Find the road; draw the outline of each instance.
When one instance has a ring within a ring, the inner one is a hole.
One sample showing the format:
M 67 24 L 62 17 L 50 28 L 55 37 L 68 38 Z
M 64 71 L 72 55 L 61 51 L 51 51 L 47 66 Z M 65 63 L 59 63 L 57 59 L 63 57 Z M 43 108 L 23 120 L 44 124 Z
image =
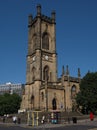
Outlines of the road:
M 97 130 L 97 121 L 89 121 L 87 122 L 81 122 L 76 124 L 70 123 L 72 124 L 57 125 L 59 124 L 51 125 L 47 125 L 49 124 L 42 126 L 41 126 L 34 128 L 24 125 L 19 126 L 15 125 L 5 125 L 1 124 L 0 126 L 0 130 L 31 130 L 29 129 L 36 130 Z

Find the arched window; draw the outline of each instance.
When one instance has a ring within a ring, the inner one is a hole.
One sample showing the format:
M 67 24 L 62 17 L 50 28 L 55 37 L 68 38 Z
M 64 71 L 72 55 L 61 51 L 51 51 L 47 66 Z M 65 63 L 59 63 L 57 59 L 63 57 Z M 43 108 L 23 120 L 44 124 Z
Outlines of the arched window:
M 45 93 L 41 92 L 41 97 L 43 103 L 44 100 L 44 94 Z
M 49 50 L 49 38 L 47 33 L 45 33 L 42 38 L 42 48 L 48 50 Z
M 49 67 L 47 66 L 45 66 L 43 72 L 43 80 L 48 80 L 49 78 Z
M 71 98 L 74 98 L 76 94 L 76 86 L 74 84 L 71 89 Z
M 53 110 L 56 110 L 57 109 L 57 105 L 56 100 L 54 97 L 52 101 L 52 106 Z
M 37 44 L 37 35 L 35 33 L 32 37 L 31 44 L 31 52 L 34 51 L 35 51 Z
M 34 95 L 32 95 L 31 98 L 31 109 L 35 108 L 34 107 Z
M 32 80 L 35 80 L 35 76 L 36 68 L 34 66 L 32 69 Z
M 37 45 L 37 39 L 36 34 L 33 38 L 33 50 L 35 50 Z

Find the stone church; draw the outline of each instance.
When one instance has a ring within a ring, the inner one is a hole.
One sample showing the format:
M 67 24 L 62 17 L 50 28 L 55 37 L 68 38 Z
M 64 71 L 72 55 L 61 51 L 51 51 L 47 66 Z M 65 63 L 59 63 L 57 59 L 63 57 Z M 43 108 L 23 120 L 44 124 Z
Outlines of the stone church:
M 65 70 L 63 65 L 62 70 L 62 74 L 60 78 L 58 78 L 57 73 L 58 73 L 57 62 L 56 41 L 56 22 L 55 11 L 51 12 L 51 17 L 46 16 L 41 13 L 41 5 L 37 5 L 37 9 L 36 7 L 37 13 L 36 15 L 33 19 L 33 15 L 29 15 L 28 20 L 28 49 L 27 60 L 26 79 L 25 90 L 22 97 L 21 109 L 30 110 L 41 110 L 45 111 L 54 110 L 63 110 L 65 111 L 70 110 L 70 111 L 76 107 L 75 97 L 79 90 L 80 76 L 80 70 L 78 67 L 78 77 L 71 77 L 69 74 L 69 70 L 67 65 Z

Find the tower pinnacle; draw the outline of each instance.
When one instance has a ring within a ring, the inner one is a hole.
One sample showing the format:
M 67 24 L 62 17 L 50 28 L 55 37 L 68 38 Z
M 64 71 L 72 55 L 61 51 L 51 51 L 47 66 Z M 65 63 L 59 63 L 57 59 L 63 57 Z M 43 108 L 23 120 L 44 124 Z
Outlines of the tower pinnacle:
M 37 6 L 37 16 L 40 16 L 41 14 L 41 5 L 39 3 Z
M 80 68 L 78 68 L 78 75 L 79 79 L 81 76 L 80 72 Z
M 69 76 L 68 64 L 66 67 L 66 75 Z
M 62 75 L 66 74 L 65 73 L 64 66 L 63 64 L 62 71 Z

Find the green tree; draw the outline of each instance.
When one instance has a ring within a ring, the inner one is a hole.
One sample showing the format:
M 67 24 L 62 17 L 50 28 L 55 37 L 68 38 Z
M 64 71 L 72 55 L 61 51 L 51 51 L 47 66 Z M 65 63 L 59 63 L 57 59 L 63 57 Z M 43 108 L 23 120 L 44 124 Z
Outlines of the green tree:
M 19 108 L 20 108 L 21 98 L 20 96 L 16 94 L 12 94 L 12 95 L 5 93 L 7 94 L 1 95 L 0 96 L 0 115 L 8 114 L 17 113 Z
M 76 97 L 76 101 L 78 105 L 79 108 L 81 105 L 82 109 L 83 114 L 84 113 L 88 113 L 90 111 L 94 112 L 97 111 L 97 72 L 90 72 L 92 73 L 88 72 L 83 78 L 81 81 L 80 86 L 80 91 L 77 95 Z

